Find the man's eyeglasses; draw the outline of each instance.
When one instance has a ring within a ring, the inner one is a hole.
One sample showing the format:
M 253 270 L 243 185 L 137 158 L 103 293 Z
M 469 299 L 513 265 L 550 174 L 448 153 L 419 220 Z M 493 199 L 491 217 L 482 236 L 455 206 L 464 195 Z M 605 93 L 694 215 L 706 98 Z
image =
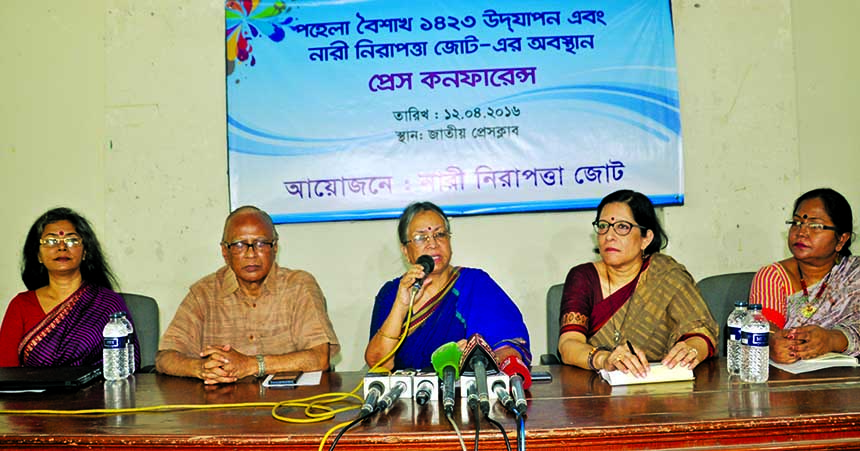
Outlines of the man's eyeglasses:
M 431 235 L 421 234 L 417 234 L 413 235 L 412 239 L 405 242 L 408 243 L 412 242 L 417 246 L 423 246 L 429 243 L 431 238 L 438 242 L 445 242 L 450 238 L 452 234 L 447 231 L 439 231 Z
M 241 241 L 237 241 L 230 243 L 222 243 L 233 255 L 243 255 L 247 250 L 252 248 L 257 252 L 266 252 L 272 249 L 277 242 L 277 240 L 268 241 L 262 240 L 256 240 L 251 242 Z
M 797 220 L 790 220 L 785 223 L 790 226 L 790 229 L 796 230 L 800 230 L 805 227 L 812 232 L 820 232 L 825 230 L 829 230 L 836 231 L 837 229 L 836 227 L 823 224 L 819 223 L 806 222 L 802 222 Z
M 593 222 L 592 224 L 596 233 L 600 235 L 604 235 L 609 232 L 610 227 L 614 229 L 617 235 L 622 236 L 626 236 L 631 232 L 633 228 L 638 228 L 643 230 L 647 230 L 647 228 L 625 221 L 618 221 L 614 223 L 609 223 L 611 222 L 601 220 Z
M 54 248 L 58 246 L 62 242 L 69 248 L 81 245 L 82 243 L 81 239 L 77 237 L 53 238 L 39 239 L 40 245 L 50 248 Z

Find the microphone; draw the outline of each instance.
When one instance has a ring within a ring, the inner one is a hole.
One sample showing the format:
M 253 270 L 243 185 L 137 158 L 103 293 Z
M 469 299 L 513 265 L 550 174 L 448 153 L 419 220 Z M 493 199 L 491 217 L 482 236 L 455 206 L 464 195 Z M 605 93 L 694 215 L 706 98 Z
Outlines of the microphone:
M 470 411 L 477 412 L 478 409 L 479 397 L 477 393 L 476 383 L 472 383 L 468 385 L 467 392 L 467 404 Z
M 413 392 L 415 400 L 418 405 L 422 406 L 432 399 L 438 399 L 438 395 L 439 391 L 438 386 L 439 377 L 435 373 L 431 372 L 420 371 L 415 373 L 413 380 Z
M 422 380 L 424 381 L 419 382 L 416 388 L 415 393 L 415 399 L 417 404 L 421 406 L 425 405 L 430 399 L 432 395 L 433 389 L 432 383 L 426 380 Z
M 381 396 L 385 388 L 382 382 L 378 380 L 373 380 L 369 383 L 365 397 L 365 401 L 360 410 L 360 415 L 366 415 L 372 413 L 376 410 L 378 398 Z M 364 382 L 367 383 L 367 377 Z
M 494 381 L 492 388 L 493 392 L 495 393 L 497 397 L 499 402 L 507 409 L 513 411 L 515 407 L 515 404 L 513 399 L 508 392 L 508 389 L 502 381 Z
M 395 401 L 399 399 L 401 394 L 407 387 L 406 383 L 402 381 L 398 381 L 390 389 L 379 401 L 378 406 L 379 410 L 384 411 L 388 409 Z
M 528 368 L 520 357 L 512 355 L 504 359 L 500 366 L 501 370 L 510 376 L 511 391 L 514 399 L 517 414 L 524 414 L 527 408 L 527 401 L 525 395 L 525 390 L 531 386 L 531 374 Z
M 479 334 L 473 334 L 468 341 L 465 347 L 461 364 L 465 363 L 467 365 L 463 369 L 468 369 L 474 372 L 478 398 L 482 412 L 487 416 L 490 410 L 489 395 L 487 380 L 488 371 L 498 372 L 495 356 L 489 345 Z
M 435 269 L 435 264 L 433 258 L 426 254 L 418 257 L 415 263 L 421 265 L 423 269 L 425 276 L 431 273 Z M 413 293 L 417 293 L 420 289 L 423 283 L 424 278 L 420 278 L 415 280 L 412 287 Z
M 487 358 L 479 354 L 470 358 L 470 363 L 475 373 L 475 384 L 478 394 L 478 398 L 482 412 L 485 414 L 489 414 L 489 393 L 487 385 L 487 373 L 486 369 L 487 365 Z
M 455 342 L 449 342 L 441 346 L 434 351 L 431 356 L 431 362 L 437 374 L 442 381 L 443 405 L 446 414 L 453 415 L 454 405 L 455 381 L 459 376 L 459 362 L 461 358 L 461 351 Z

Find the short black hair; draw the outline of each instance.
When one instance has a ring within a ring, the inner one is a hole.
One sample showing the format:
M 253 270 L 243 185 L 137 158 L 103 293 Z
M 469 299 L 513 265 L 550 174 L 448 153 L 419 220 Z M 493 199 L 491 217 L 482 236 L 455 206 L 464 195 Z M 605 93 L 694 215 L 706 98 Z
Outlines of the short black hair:
M 602 210 L 607 204 L 614 203 L 624 203 L 628 205 L 637 224 L 652 232 L 655 237 L 643 252 L 645 256 L 651 255 L 658 252 L 663 249 L 668 245 L 668 238 L 661 225 L 657 217 L 653 204 L 649 198 L 643 194 L 629 189 L 624 189 L 612 193 L 603 198 L 597 208 L 596 220 L 599 220 Z M 645 236 L 646 230 L 640 229 L 640 232 Z

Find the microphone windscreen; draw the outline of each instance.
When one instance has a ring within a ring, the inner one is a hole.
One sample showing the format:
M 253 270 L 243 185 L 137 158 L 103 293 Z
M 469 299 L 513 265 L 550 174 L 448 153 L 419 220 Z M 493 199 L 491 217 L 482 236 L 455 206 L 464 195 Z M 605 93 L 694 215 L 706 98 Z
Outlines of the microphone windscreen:
M 502 371 L 509 376 L 520 375 L 523 380 L 523 389 L 527 389 L 530 388 L 531 382 L 531 375 L 528 368 L 520 357 L 511 355 L 505 358 L 499 366 Z
M 425 254 L 418 257 L 415 263 L 422 266 L 424 270 L 425 275 L 433 272 L 435 265 L 433 258 L 430 256 Z
M 444 369 L 449 366 L 454 368 L 454 379 L 459 379 L 459 363 L 461 356 L 461 352 L 456 342 L 449 342 L 442 345 L 433 352 L 431 356 L 431 362 L 436 372 L 440 379 L 444 379 Z
M 493 373 L 498 371 L 498 361 L 495 354 L 490 346 L 482 336 L 476 333 L 471 336 L 464 347 L 460 361 L 460 367 L 461 371 L 475 371 L 471 364 L 471 360 L 473 356 L 480 355 L 484 356 L 486 360 L 485 364 L 488 373 Z

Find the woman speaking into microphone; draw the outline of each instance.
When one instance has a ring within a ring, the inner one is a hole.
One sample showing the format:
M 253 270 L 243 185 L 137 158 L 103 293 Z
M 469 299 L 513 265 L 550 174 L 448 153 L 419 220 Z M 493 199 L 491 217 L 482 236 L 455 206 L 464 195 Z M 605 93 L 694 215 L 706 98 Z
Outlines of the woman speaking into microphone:
M 448 218 L 440 208 L 431 202 L 417 202 L 409 205 L 399 217 L 398 232 L 402 252 L 409 264 L 407 271 L 401 276 L 384 284 L 376 296 L 370 327 L 370 339 L 365 352 L 365 361 L 372 367 L 393 350 L 405 332 L 406 338 L 395 354 L 379 366 L 392 370 L 412 368 L 417 369 L 431 368 L 431 354 L 440 346 L 449 342 L 457 342 L 462 347 L 471 335 L 479 333 L 493 349 L 500 361 L 509 356 L 520 356 L 527 364 L 531 360 L 528 332 L 519 309 L 499 285 L 483 270 L 472 268 L 451 266 L 452 249 L 451 242 L 452 235 Z M 404 329 L 411 303 L 412 315 L 408 330 Z

